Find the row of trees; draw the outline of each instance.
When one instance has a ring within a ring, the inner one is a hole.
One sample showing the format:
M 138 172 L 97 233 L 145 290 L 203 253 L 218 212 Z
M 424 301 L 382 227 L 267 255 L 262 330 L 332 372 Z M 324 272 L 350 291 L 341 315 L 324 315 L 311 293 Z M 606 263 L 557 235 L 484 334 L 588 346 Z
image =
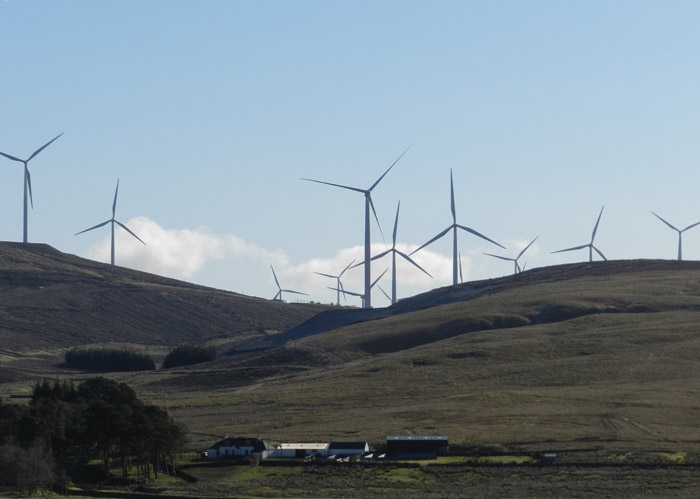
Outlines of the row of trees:
M 44 381 L 35 385 L 28 405 L 7 404 L 0 400 L 0 481 L 3 485 L 22 488 L 28 473 L 43 477 L 41 485 L 46 485 L 46 476 L 56 481 L 56 477 L 74 470 L 96 456 L 101 457 L 103 470 L 108 473 L 111 465 L 117 465 L 126 478 L 135 468 L 138 479 L 146 481 L 164 471 L 174 473 L 173 453 L 181 447 L 186 433 L 164 410 L 141 401 L 128 385 L 101 377 L 95 377 L 76 385 L 65 381 Z M 42 466 L 43 473 L 39 473 L 36 469 L 36 455 L 43 455 Z M 23 461 L 17 455 L 35 457 L 25 459 L 31 466 L 16 466 Z
M 99 372 L 117 372 L 132 371 L 155 370 L 156 366 L 153 358 L 148 355 L 129 349 L 97 348 L 73 348 L 65 353 L 65 366 L 71 368 Z M 168 368 L 211 361 L 216 359 L 216 348 L 196 345 L 183 345 L 177 347 L 166 356 L 162 368 Z
M 97 372 L 117 372 L 155 370 L 156 366 L 153 358 L 148 355 L 136 352 L 130 349 L 90 348 L 73 348 L 65 353 L 65 363 L 66 367 Z

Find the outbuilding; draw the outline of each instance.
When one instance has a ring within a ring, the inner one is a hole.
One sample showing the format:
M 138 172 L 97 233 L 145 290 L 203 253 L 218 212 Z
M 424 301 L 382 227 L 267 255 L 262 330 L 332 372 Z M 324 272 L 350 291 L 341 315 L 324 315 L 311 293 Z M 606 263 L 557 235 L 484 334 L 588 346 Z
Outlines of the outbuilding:
M 315 443 L 281 443 L 277 448 L 272 457 L 287 458 L 303 458 L 316 455 L 321 456 L 327 456 L 330 443 Z
M 366 442 L 330 442 L 327 456 L 340 456 L 363 455 L 369 452 L 369 444 Z
M 394 459 L 434 459 L 438 456 L 449 454 L 448 436 L 430 436 L 412 435 L 410 436 L 387 436 L 387 457 Z

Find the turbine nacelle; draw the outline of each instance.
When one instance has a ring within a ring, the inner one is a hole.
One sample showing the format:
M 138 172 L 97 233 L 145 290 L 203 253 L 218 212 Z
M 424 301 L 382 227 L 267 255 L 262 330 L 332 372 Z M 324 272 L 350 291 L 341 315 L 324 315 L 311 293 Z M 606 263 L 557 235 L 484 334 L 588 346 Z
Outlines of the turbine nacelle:
M 23 163 L 24 169 L 24 186 L 23 209 L 23 242 L 28 243 L 28 200 L 33 210 L 33 200 L 31 182 L 31 174 L 28 165 L 30 161 L 53 142 L 63 135 L 63 132 L 36 150 L 25 160 L 13 156 L 6 153 L 0 152 L 1 155 L 11 160 Z
M 507 249 L 500 244 L 484 235 L 471 228 L 457 223 L 454 189 L 453 177 L 451 168 L 450 173 L 451 199 L 451 210 L 453 219 L 453 223 L 421 246 L 409 254 L 410 256 L 441 238 L 449 232 L 453 230 L 453 285 L 458 285 L 458 268 L 461 264 L 459 256 L 457 241 L 457 229 L 461 229 L 478 237 L 494 244 L 504 249 Z
M 116 219 L 116 210 L 119 182 L 118 178 L 112 208 L 112 218 L 75 234 L 78 235 L 104 226 L 110 223 L 112 224 L 111 229 L 111 265 L 115 265 L 115 237 L 114 228 L 115 224 L 118 225 L 143 244 L 146 245 L 146 243 L 124 224 Z
M 583 245 L 578 246 L 555 251 L 551 254 L 572 251 L 588 248 L 589 250 L 589 262 L 593 262 L 593 251 L 595 251 L 603 260 L 607 261 L 607 259 L 603 253 L 599 249 L 594 246 L 594 240 L 596 235 L 603 211 L 604 207 L 604 204 L 600 212 L 593 230 L 591 238 L 590 243 Z
M 373 213 L 383 239 L 384 238 L 376 211 L 372 201 L 371 192 L 411 147 L 412 143 L 403 152 L 377 180 L 367 189 L 363 189 L 355 187 L 306 178 L 302 178 L 302 180 L 328 185 L 363 193 L 365 198 L 365 223 L 364 254 L 365 272 L 364 279 L 365 297 L 363 301 L 363 308 L 371 308 L 371 269 L 370 262 L 371 258 L 370 251 L 370 211 Z

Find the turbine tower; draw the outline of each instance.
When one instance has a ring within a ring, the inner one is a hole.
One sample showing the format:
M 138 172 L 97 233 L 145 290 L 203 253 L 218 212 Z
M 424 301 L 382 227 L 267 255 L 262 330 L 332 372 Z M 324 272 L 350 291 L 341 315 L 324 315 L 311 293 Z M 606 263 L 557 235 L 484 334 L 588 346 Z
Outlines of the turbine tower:
M 597 252 L 602 259 L 607 261 L 607 259 L 601 251 L 594 246 L 594 241 L 600 220 L 603 212 L 604 204 L 600 212 L 593 230 L 590 243 L 583 245 L 555 251 L 551 253 L 557 253 L 577 250 L 587 248 L 589 249 L 589 262 L 593 262 L 593 251 Z
M 454 193 L 452 169 L 450 171 L 451 197 L 451 208 L 453 220 L 453 223 L 444 230 L 415 250 L 409 255 L 412 255 L 418 251 L 444 236 L 451 230 L 453 231 L 453 285 L 458 285 L 459 256 L 457 238 L 457 230 L 458 228 L 470 233 L 478 237 L 488 241 L 504 249 L 507 249 L 505 247 L 471 228 L 461 225 L 457 223 Z
M 24 185 L 23 208 L 23 242 L 28 243 L 28 197 L 33 209 L 33 201 L 31 185 L 31 176 L 28 164 L 32 159 L 53 142 L 63 135 L 63 132 L 38 149 L 27 159 L 23 160 L 8 154 L 0 152 L 1 155 L 7 158 L 24 164 Z
M 651 213 L 664 223 L 669 227 L 674 230 L 678 232 L 678 260 L 681 261 L 682 259 L 682 233 L 700 224 L 699 222 L 692 224 L 681 230 L 678 229 L 658 215 L 652 211 Z
M 282 294 L 283 292 L 296 294 L 308 296 L 308 294 L 301 292 L 288 289 L 282 289 L 280 285 L 274 269 L 270 263 L 270 265 L 275 281 L 278 288 L 277 294 L 273 297 L 273 301 L 275 300 L 282 301 Z
M 399 216 L 400 202 L 398 203 L 393 233 L 393 243 L 391 248 L 371 258 L 371 260 L 376 260 L 381 258 L 390 253 L 392 254 L 392 292 L 390 300 L 392 304 L 395 304 L 397 300 L 396 285 L 397 280 L 396 271 L 396 256 L 398 255 L 419 269 L 427 275 L 432 278 L 432 276 L 412 259 L 407 255 L 396 248 L 397 233 L 397 229 Z M 362 262 L 356 266 L 364 264 Z
M 529 248 L 538 238 L 538 236 L 530 242 L 518 255 L 516 258 L 511 258 L 493 254 L 485 253 L 486 255 L 494 257 L 500 259 L 508 261 L 514 261 L 514 274 L 521 273 L 524 269 L 519 266 L 518 260 Z
M 370 209 L 373 213 L 376 221 L 379 227 L 379 221 L 371 197 L 371 192 L 408 150 L 412 146 L 410 145 L 375 182 L 368 189 L 364 189 L 322 181 L 305 178 L 301 179 L 304 180 L 334 186 L 363 193 L 365 197 L 365 223 L 364 256 L 365 268 L 364 281 L 365 297 L 363 301 L 363 308 L 371 308 L 371 278 L 370 261 L 371 257 L 370 252 Z
M 342 286 L 341 278 L 346 271 L 352 266 L 355 261 L 354 260 L 344 268 L 338 276 L 337 276 L 319 272 L 313 272 L 319 275 L 331 278 L 336 279 L 337 293 L 337 305 L 340 306 L 340 294 L 343 289 L 343 284 Z
M 340 292 L 344 294 L 348 294 L 352 296 L 360 297 L 362 301 L 362 308 L 369 308 L 365 306 L 365 299 L 366 295 L 362 293 L 359 293 L 346 290 L 340 290 Z M 384 272 L 371 283 L 370 288 L 373 288 L 386 273 L 390 269 L 386 268 Z M 339 289 L 329 287 L 329 289 L 337 291 Z M 389 296 L 384 293 L 388 300 Z
M 124 224 L 115 219 L 119 182 L 119 178 L 116 186 L 112 210 L 112 218 L 106 221 L 84 230 L 77 233 L 74 235 L 78 235 L 101 227 L 111 222 L 111 265 L 115 265 L 115 224 L 117 224 L 138 240 L 145 245 L 147 244 L 142 240 Z

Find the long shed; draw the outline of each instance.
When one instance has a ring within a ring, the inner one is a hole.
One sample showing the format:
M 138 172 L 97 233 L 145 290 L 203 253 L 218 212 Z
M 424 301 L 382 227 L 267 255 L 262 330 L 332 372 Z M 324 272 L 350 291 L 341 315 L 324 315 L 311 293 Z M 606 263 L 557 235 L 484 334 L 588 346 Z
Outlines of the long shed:
M 415 435 L 405 436 L 391 435 L 387 437 L 387 457 L 395 459 L 434 459 L 438 456 L 449 454 L 449 445 L 447 436 L 439 435 L 434 436 L 428 435 Z

